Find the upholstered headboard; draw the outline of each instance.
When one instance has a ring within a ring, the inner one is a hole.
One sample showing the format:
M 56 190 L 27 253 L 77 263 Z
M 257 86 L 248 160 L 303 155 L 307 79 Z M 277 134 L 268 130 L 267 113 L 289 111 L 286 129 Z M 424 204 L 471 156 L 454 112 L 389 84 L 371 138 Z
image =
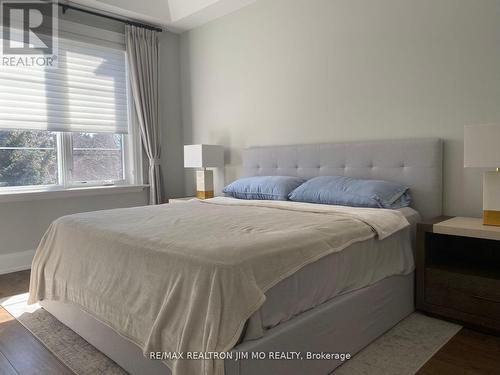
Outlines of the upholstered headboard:
M 273 175 L 279 175 L 298 176 L 306 178 L 322 175 L 343 175 L 357 178 L 378 179 L 401 183 L 410 187 L 413 200 L 412 207 L 416 209 L 424 219 L 442 215 L 442 171 L 443 145 L 442 140 L 434 138 L 414 139 L 343 143 L 253 147 L 244 150 L 243 155 L 244 176 Z

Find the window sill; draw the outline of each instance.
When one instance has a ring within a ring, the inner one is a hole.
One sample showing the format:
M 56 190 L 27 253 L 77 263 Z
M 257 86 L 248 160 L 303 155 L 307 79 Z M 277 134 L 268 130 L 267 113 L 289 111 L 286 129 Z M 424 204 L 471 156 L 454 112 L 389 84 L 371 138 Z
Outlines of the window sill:
M 0 203 L 6 202 L 29 201 L 47 199 L 54 199 L 87 196 L 112 194 L 127 193 L 140 192 L 149 187 L 149 185 L 115 185 L 113 186 L 103 186 L 79 187 L 62 189 L 42 190 L 35 190 L 12 191 L 0 192 Z

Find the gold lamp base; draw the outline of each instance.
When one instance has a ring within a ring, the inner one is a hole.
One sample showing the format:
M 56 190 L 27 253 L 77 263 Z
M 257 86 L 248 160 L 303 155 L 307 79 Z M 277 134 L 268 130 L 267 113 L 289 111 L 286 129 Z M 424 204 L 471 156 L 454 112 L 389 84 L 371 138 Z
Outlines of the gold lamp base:
M 196 198 L 201 199 L 206 199 L 213 198 L 214 196 L 214 191 L 197 191 L 196 194 Z
M 497 168 L 497 171 L 487 172 L 484 174 L 483 185 L 483 224 L 493 226 L 500 226 L 500 173 Z
M 495 226 L 500 226 L 500 211 L 485 210 L 484 212 L 483 210 L 483 223 L 484 225 Z

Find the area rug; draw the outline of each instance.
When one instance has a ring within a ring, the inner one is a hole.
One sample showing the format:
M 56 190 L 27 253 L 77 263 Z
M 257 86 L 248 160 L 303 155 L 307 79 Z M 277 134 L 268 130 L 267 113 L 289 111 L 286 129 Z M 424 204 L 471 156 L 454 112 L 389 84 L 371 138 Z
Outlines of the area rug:
M 28 306 L 26 302 L 29 294 L 24 294 L 12 297 L 0 301 L 0 305 L 21 323 L 26 328 L 50 351 L 77 375 L 126 375 L 129 374 L 125 371 L 113 361 L 99 351 L 86 341 L 47 312 L 37 304 Z
M 415 312 L 403 320 L 397 325 L 373 342 L 336 370 L 334 375 L 413 375 L 444 345 L 463 327 L 459 325 L 430 317 Z
M 413 375 L 451 338 L 460 330 L 461 326 L 436 319 L 417 313 L 413 313 L 360 352 L 335 371 L 333 375 Z M 115 375 L 128 374 L 123 369 L 79 336 L 37 305 L 26 306 L 27 293 L 0 301 L 0 304 L 37 338 L 56 356 L 78 375 L 91 375 L 98 374 Z

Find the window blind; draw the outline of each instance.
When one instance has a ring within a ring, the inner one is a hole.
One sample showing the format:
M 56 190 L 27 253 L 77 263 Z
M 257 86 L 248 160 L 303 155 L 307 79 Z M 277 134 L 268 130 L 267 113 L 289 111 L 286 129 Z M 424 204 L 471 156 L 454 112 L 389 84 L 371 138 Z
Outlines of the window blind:
M 0 66 L 0 129 L 10 129 L 39 130 L 97 133 L 103 132 L 114 133 L 128 133 L 128 123 L 126 63 L 125 50 L 62 38 L 58 40 L 57 68 L 21 67 Z

